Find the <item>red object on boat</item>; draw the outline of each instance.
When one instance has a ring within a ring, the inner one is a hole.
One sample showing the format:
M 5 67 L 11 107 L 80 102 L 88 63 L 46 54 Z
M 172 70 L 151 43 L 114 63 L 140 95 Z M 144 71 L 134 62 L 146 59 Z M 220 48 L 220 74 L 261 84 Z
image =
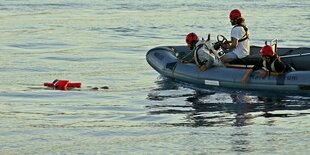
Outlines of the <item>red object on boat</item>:
M 56 80 L 58 79 L 55 80 L 51 83 L 44 83 L 44 86 L 48 86 L 47 87 L 59 90 L 67 90 L 73 88 L 81 88 L 81 83 L 79 82 L 72 83 L 68 81 L 70 80 Z

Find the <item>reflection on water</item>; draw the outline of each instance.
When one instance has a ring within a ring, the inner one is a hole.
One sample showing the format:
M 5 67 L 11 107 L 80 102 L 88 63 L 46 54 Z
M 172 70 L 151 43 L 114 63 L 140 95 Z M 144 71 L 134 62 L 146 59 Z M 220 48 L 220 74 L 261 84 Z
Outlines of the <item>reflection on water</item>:
M 158 88 L 152 90 L 148 95 L 149 100 L 154 101 L 152 105 L 147 106 L 150 115 L 163 115 L 161 114 L 177 115 L 184 114 L 185 116 L 183 121 L 170 124 L 176 126 L 204 127 L 223 126 L 231 126 L 240 127 L 254 124 L 254 119 L 263 117 L 265 118 L 282 117 L 297 117 L 310 114 L 307 112 L 303 112 L 310 109 L 309 100 L 310 102 L 310 97 L 292 96 L 284 96 L 277 94 L 257 94 L 246 92 L 235 91 L 219 92 L 211 90 L 183 87 L 187 85 L 177 83 L 170 79 L 163 78 L 157 81 Z M 270 119 L 264 124 L 269 125 L 273 125 L 274 121 Z

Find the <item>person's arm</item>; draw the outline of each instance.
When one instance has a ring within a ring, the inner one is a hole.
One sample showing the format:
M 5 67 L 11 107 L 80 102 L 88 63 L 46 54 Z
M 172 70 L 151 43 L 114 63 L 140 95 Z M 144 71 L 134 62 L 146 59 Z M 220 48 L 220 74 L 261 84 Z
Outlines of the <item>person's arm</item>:
M 262 60 L 256 64 L 250 69 L 248 69 L 246 73 L 243 77 L 241 81 L 242 84 L 245 85 L 248 83 L 248 79 L 253 72 L 258 70 L 262 68 L 263 66 L 263 60 Z
M 232 37 L 231 40 L 231 44 L 229 50 L 231 50 L 235 49 L 238 45 L 238 40 L 237 39 Z
M 207 59 L 206 54 L 207 54 L 205 50 L 202 48 L 197 51 L 198 57 L 200 60 L 199 60 L 201 63 L 199 66 L 200 71 L 205 71 L 207 69 L 206 64 L 208 60 Z
M 275 76 L 279 76 L 283 75 L 283 72 L 270 72 L 270 75 Z
M 272 72 L 264 70 L 262 70 L 260 71 L 260 75 L 263 79 L 264 78 L 268 75 L 271 76 L 269 75 L 274 76 L 280 76 L 285 72 Z
M 224 44 L 224 48 L 227 50 L 232 50 L 236 48 L 238 44 L 238 40 L 234 38 L 231 39 L 233 40 L 225 42 Z
M 254 71 L 253 69 L 248 69 L 246 73 L 243 77 L 241 81 L 241 82 L 244 86 L 247 85 L 248 81 L 248 79 L 250 76 Z
M 242 31 L 244 31 L 243 28 L 238 26 L 239 27 L 234 27 L 231 32 L 231 41 L 229 43 L 231 44 L 227 46 L 227 49 L 230 50 L 234 50 L 238 45 L 238 39 L 241 39 L 245 32 Z

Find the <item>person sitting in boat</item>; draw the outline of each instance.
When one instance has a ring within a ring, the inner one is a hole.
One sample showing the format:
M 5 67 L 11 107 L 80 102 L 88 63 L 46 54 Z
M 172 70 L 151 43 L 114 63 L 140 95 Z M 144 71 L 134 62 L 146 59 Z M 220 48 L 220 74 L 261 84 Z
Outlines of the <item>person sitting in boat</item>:
M 250 51 L 249 30 L 247 26 L 246 27 L 245 19 L 241 16 L 241 12 L 237 9 L 230 11 L 230 16 L 229 16 L 231 24 L 233 27 L 231 31 L 231 41 L 226 41 L 224 44 L 225 51 L 227 51 L 225 55 L 224 55 L 219 59 L 221 59 L 223 63 L 227 63 L 231 62 L 235 60 L 244 58 L 249 55 Z
M 215 58 L 214 54 L 211 54 L 207 48 L 206 44 L 204 43 L 207 42 L 203 39 L 199 40 L 198 36 L 195 33 L 191 32 L 186 37 L 186 41 L 187 45 L 194 53 L 193 60 L 187 61 L 188 62 L 194 61 L 198 66 L 200 70 L 200 71 L 204 71 L 209 68 L 217 64 L 215 62 Z
M 241 83 L 245 85 L 248 83 L 248 79 L 251 74 L 255 71 L 259 69 L 262 69 L 260 73 L 260 74 L 262 78 L 266 77 L 266 75 L 279 76 L 287 72 L 294 71 L 294 69 L 290 66 L 281 61 L 279 56 L 274 52 L 271 46 L 267 45 L 261 49 L 260 53 L 262 57 L 262 60 L 258 63 L 254 65 L 251 69 L 248 69 L 246 73 L 243 77 Z

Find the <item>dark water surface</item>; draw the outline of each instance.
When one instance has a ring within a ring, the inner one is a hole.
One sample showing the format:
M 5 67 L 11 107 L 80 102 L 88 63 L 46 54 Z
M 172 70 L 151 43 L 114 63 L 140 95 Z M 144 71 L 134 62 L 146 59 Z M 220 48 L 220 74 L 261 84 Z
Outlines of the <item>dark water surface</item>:
M 231 27 L 228 18 L 229 11 L 238 7 L 243 13 L 251 32 L 251 44 L 262 46 L 267 39 L 279 38 L 279 47 L 310 47 L 310 1 L 306 0 L 295 1 L 283 0 L 267 1 L 263 0 L 253 1 L 190 1 L 178 0 L 169 2 L 162 0 L 148 2 L 135 0 L 123 1 L 84 1 L 80 0 L 12 1 L 1 0 L 0 5 L 0 60 L 0 154 L 308 154 L 310 141 L 309 121 L 310 97 L 285 94 L 271 94 L 267 92 L 249 92 L 225 89 L 200 89 L 162 77 L 149 66 L 145 60 L 145 55 L 148 50 L 159 45 L 183 45 L 186 33 L 193 31 L 205 38 L 210 32 L 213 40 L 218 33 L 229 37 Z M 83 90 L 67 91 L 46 90 L 43 86 L 43 82 L 51 82 L 55 79 L 68 79 L 73 82 L 82 81 Z M 110 89 L 101 89 L 104 85 Z M 99 90 L 91 90 L 97 86 Z

